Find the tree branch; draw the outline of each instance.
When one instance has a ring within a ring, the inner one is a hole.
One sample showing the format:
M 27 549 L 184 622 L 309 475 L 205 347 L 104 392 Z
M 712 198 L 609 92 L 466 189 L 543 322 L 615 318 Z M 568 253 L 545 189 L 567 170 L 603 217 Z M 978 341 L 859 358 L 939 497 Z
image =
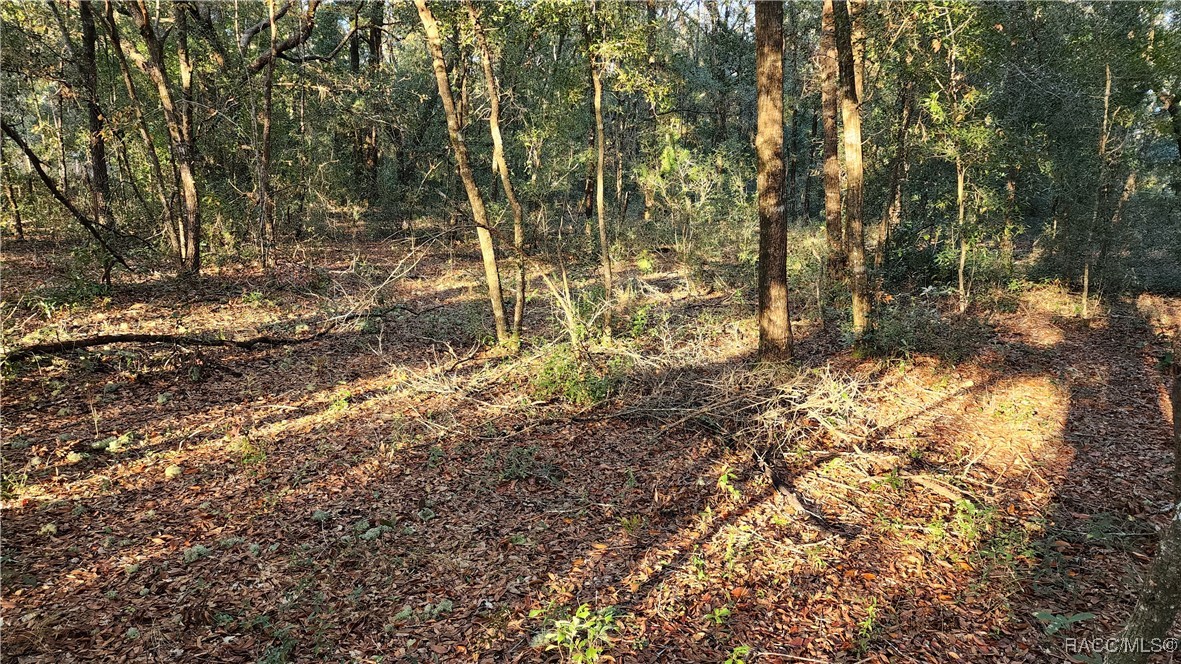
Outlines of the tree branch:
M 99 230 L 99 224 L 87 216 L 72 203 L 61 191 L 54 180 L 46 172 L 42 162 L 11 124 L 6 121 L 0 121 L 4 133 L 17 144 L 29 160 L 37 174 L 51 193 L 83 226 L 115 261 L 130 271 L 135 272 L 121 255 L 110 246 Z

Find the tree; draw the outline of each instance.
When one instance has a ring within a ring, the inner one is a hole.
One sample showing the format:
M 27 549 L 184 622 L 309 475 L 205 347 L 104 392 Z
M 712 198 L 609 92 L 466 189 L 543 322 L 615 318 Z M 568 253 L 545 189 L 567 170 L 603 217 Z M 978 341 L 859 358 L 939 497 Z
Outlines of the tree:
M 476 183 L 469 161 L 468 152 L 460 126 L 460 118 L 453 98 L 442 48 L 442 42 L 437 21 L 425 0 L 414 0 L 425 32 L 439 94 L 445 111 L 448 133 L 459 173 L 469 202 L 479 242 L 498 341 L 502 343 L 510 342 L 510 337 L 506 324 L 503 300 L 494 244 L 483 199 Z
M 841 195 L 840 166 L 838 152 L 838 120 L 839 102 L 837 89 L 838 67 L 838 55 L 836 45 L 836 27 L 832 0 L 825 0 L 823 4 L 819 59 L 821 97 L 823 180 L 825 225 L 829 253 L 828 266 L 830 278 L 837 278 L 842 274 L 847 261 L 841 211 Z
M 611 338 L 611 316 L 614 296 L 613 275 L 605 207 L 604 178 L 606 141 L 603 116 L 603 80 L 604 58 L 600 50 L 602 46 L 601 32 L 602 27 L 598 19 L 598 4 L 592 0 L 588 17 L 583 26 L 591 77 L 593 101 L 594 129 L 594 141 L 596 150 L 595 175 L 595 206 L 597 217 L 598 235 L 605 305 L 603 316 L 603 335 L 605 340 Z
M 757 99 L 757 132 L 756 139 L 759 230 L 758 284 L 759 302 L 759 357 L 765 360 L 790 360 L 792 355 L 792 343 L 786 265 L 787 255 L 787 226 L 784 201 L 783 120 L 783 2 L 776 0 L 761 0 L 756 3 L 755 20 Z
M 846 234 L 852 296 L 852 333 L 855 341 L 860 341 L 866 333 L 869 325 L 870 303 L 863 228 L 864 170 L 862 155 L 861 114 L 856 79 L 857 67 L 852 39 L 853 25 L 846 0 L 835 0 L 834 9 L 840 81 L 846 179 Z M 826 6 L 834 1 L 826 0 Z
M 526 285 L 526 265 L 524 253 L 524 216 L 523 207 L 517 197 L 505 156 L 504 145 L 501 130 L 500 107 L 500 92 L 494 71 L 493 54 L 480 21 L 480 15 L 472 0 L 465 0 L 480 51 L 490 108 L 489 124 L 493 145 L 493 170 L 499 173 L 513 217 L 513 242 L 516 255 L 516 287 L 511 332 L 514 345 L 519 344 L 525 305 Z

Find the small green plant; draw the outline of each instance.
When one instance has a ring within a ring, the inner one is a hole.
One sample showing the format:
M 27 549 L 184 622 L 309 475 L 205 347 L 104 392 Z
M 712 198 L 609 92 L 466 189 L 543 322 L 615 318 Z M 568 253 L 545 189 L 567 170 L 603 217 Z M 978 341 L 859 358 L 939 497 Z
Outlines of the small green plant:
M 620 381 L 623 367 L 620 359 L 610 362 L 606 372 L 601 375 L 576 360 L 568 348 L 561 348 L 547 358 L 533 382 L 534 393 L 537 398 L 544 400 L 559 397 L 577 406 L 589 406 L 607 398 Z
M 748 664 L 744 658 L 748 656 L 753 648 L 744 644 L 733 648 L 730 654 L 724 662 L 724 664 Z
M 1067 615 L 1055 614 L 1044 610 L 1033 613 L 1033 616 L 1043 623 L 1043 629 L 1046 634 L 1051 636 L 1067 628 L 1076 623 L 1096 618 L 1095 614 L 1088 612 Z
M 734 484 L 737 478 L 737 472 L 728 466 L 725 466 L 717 481 L 717 486 L 721 489 L 728 492 L 731 498 L 736 501 L 740 499 L 742 495 L 741 490 L 737 488 Z
M 725 606 L 722 606 L 715 608 L 705 616 L 707 620 L 711 621 L 714 625 L 719 626 L 725 623 L 728 618 L 731 614 L 731 610 Z
M 642 529 L 645 523 L 644 517 L 640 515 L 631 515 L 620 518 L 620 525 L 625 534 L 629 536 L 634 536 Z
M 212 551 L 203 545 L 198 544 L 192 547 L 186 548 L 183 552 L 183 559 L 186 565 L 209 555 Z
M 558 650 L 565 660 L 578 664 L 597 662 L 605 651 L 612 644 L 608 634 L 616 630 L 615 615 L 612 607 L 595 611 L 587 604 L 581 604 L 570 618 L 554 620 L 548 629 L 538 634 L 533 643 L 534 647 L 541 647 L 548 651 Z M 537 618 L 544 612 L 540 609 L 534 609 L 529 614 L 531 618 Z

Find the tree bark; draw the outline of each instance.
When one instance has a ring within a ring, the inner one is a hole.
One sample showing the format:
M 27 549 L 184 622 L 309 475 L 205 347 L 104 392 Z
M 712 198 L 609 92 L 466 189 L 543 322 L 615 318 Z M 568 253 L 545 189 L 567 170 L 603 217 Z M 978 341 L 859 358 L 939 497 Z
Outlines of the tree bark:
M 611 323 L 614 291 L 613 286 L 613 272 L 610 254 L 610 243 L 608 238 L 604 188 L 605 154 L 605 135 L 602 106 L 603 102 L 603 91 L 602 76 L 603 64 L 600 55 L 594 52 L 589 27 L 583 26 L 586 30 L 588 54 L 590 65 L 595 123 L 596 162 L 595 169 L 595 198 L 605 306 L 603 318 L 603 337 L 608 340 L 612 336 Z M 592 14 L 597 8 L 592 5 Z
M 146 72 L 156 87 L 168 132 L 182 209 L 178 225 L 179 276 L 198 276 L 200 269 L 200 203 L 193 169 L 194 147 L 192 132 L 190 95 L 192 80 L 191 64 L 188 60 L 187 37 L 185 33 L 185 9 L 178 3 L 174 5 L 175 28 L 178 42 L 177 50 L 180 62 L 182 94 L 180 104 L 175 103 L 167 73 L 162 39 L 157 30 L 146 0 L 136 0 L 129 5 L 131 15 L 139 30 L 148 51 L 147 58 L 127 46 L 124 53 Z
M 264 272 L 269 271 L 273 263 L 273 254 L 275 239 L 275 227 L 274 204 L 272 197 L 271 172 L 271 143 L 273 104 L 273 88 L 275 68 L 275 59 L 271 58 L 264 69 L 263 86 L 263 106 L 261 114 L 261 147 L 259 152 L 258 181 L 260 260 Z M 274 0 L 266 0 L 270 17 L 270 49 L 274 49 L 277 39 L 277 33 Z
M 968 244 L 966 222 L 966 186 L 967 168 L 962 159 L 958 155 L 955 161 L 957 182 L 956 188 L 957 196 L 957 224 L 960 249 L 958 268 L 958 282 L 959 312 L 963 312 L 967 310 L 968 300 L 965 272 L 968 249 Z
M 23 223 L 18 204 L 14 195 L 11 183 L 5 183 L 5 193 L 14 217 L 14 229 L 17 241 L 23 241 L 25 238 Z
M 823 177 L 825 224 L 829 252 L 828 267 L 830 279 L 840 279 L 847 261 L 841 211 L 841 179 L 838 153 L 837 120 L 839 105 L 837 88 L 838 68 L 833 0 L 824 0 L 822 12 L 822 27 L 820 41 L 819 66 L 821 78 L 821 107 L 823 138 Z
M 770 361 L 791 360 L 792 342 L 786 268 L 787 230 L 784 200 L 783 119 L 783 3 L 778 0 L 761 0 L 755 4 L 755 18 L 757 109 L 756 153 L 757 157 L 757 193 L 759 220 L 758 292 L 759 296 L 759 358 Z
M 511 334 L 514 345 L 519 344 L 525 304 L 526 288 L 526 266 L 524 252 L 524 217 L 523 208 L 516 195 L 506 160 L 500 123 L 500 99 L 498 82 L 494 74 L 492 51 L 479 20 L 479 14 L 472 0 L 465 0 L 465 4 L 472 20 L 478 46 L 481 50 L 484 75 L 490 103 L 490 115 L 489 122 L 493 145 L 493 170 L 499 173 L 509 205 L 513 215 L 513 241 L 516 254 L 516 281 Z
M 1165 638 L 1181 608 L 1181 503 L 1173 508 L 1173 518 L 1163 532 L 1155 560 L 1142 589 L 1137 603 L 1123 631 L 1117 638 L 1132 647 L 1117 648 L 1117 652 L 1107 654 L 1105 661 L 1109 664 L 1143 664 L 1148 661 L 1148 649 L 1143 646 Z M 1176 409 L 1178 390 L 1174 388 L 1174 408 Z M 1176 410 L 1174 410 L 1174 422 L 1175 436 L 1177 427 Z
M 166 188 L 167 186 L 160 159 L 145 115 L 143 111 L 144 104 L 140 101 L 123 48 L 114 15 L 114 7 L 111 0 L 105 0 L 105 24 L 113 51 L 116 57 L 131 106 L 135 115 L 137 127 L 148 157 L 161 214 L 164 218 L 164 226 L 173 251 L 179 255 L 179 239 L 172 208 Z
M 855 55 L 852 43 L 852 25 L 846 0 L 833 1 L 839 63 L 846 178 L 846 221 L 848 256 L 851 278 L 852 304 L 852 330 L 854 341 L 859 342 L 868 330 L 870 309 L 868 277 L 865 260 L 863 221 L 863 189 L 864 175 L 860 110 L 855 76 L 856 70 Z M 825 0 L 827 5 L 833 0 Z
M 451 90 L 442 49 L 442 43 L 436 20 L 425 0 L 415 0 L 415 4 L 424 28 L 431 57 L 438 90 L 445 112 L 449 136 L 456 159 L 458 171 L 466 192 L 472 212 L 481 251 L 498 342 L 504 343 L 510 340 L 506 324 L 502 293 L 493 239 L 489 229 L 488 218 L 483 199 L 475 181 L 468 157 L 468 151 L 461 131 L 459 117 Z
M 1110 130 L 1110 104 L 1112 81 L 1111 69 L 1109 63 L 1105 67 L 1105 90 L 1103 100 L 1103 115 L 1097 150 L 1098 160 L 1097 186 L 1091 221 L 1087 228 L 1086 241 L 1083 251 L 1085 255 L 1083 268 L 1084 276 L 1084 283 L 1082 305 L 1083 317 L 1087 318 L 1089 299 L 1089 274 L 1093 256 L 1091 246 L 1103 205 L 1107 197 L 1107 146 Z
M 97 221 L 102 226 L 114 228 L 114 220 L 110 213 L 109 204 L 111 199 L 109 173 L 103 131 L 103 115 L 98 103 L 98 79 L 96 55 L 97 32 L 94 14 L 90 2 L 81 2 L 79 6 L 82 29 L 81 55 L 78 66 L 84 89 L 88 121 L 88 147 L 91 167 L 90 182 L 92 203 Z

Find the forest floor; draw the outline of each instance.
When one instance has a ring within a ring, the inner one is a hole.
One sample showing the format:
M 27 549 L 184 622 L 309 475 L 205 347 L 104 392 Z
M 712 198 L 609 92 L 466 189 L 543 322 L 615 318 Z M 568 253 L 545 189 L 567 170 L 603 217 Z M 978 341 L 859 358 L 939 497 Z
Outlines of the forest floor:
M 949 314 L 937 295 L 898 296 L 893 305 L 929 338 L 895 359 L 855 356 L 832 324 L 798 321 L 798 363 L 777 369 L 752 362 L 756 331 L 749 295 L 722 288 L 693 297 L 670 266 L 624 267 L 627 297 L 613 343 L 592 346 L 590 370 L 572 360 L 543 289 L 530 303 L 525 344 L 517 357 L 486 346 L 489 322 L 477 257 L 377 243 L 323 250 L 306 259 L 321 270 L 285 264 L 273 281 L 248 268 L 213 268 L 195 289 L 148 277 L 105 294 L 69 281 L 50 247 L 32 242 L 5 247 L 5 343 L 11 346 L 111 332 L 308 336 L 326 319 L 363 307 L 400 303 L 411 309 L 350 321 L 308 344 L 248 349 L 113 345 L 7 368 L 3 396 L 3 661 L 554 661 L 596 648 L 616 661 L 905 662 L 1069 662 L 1068 639 L 1110 635 L 1127 615 L 1167 514 L 1172 459 L 1167 394 L 1156 364 L 1181 326 L 1181 301 L 1148 296 L 1110 303 L 1087 322 L 1076 315 L 1077 298 L 1045 286 L 998 294 L 965 316 Z

